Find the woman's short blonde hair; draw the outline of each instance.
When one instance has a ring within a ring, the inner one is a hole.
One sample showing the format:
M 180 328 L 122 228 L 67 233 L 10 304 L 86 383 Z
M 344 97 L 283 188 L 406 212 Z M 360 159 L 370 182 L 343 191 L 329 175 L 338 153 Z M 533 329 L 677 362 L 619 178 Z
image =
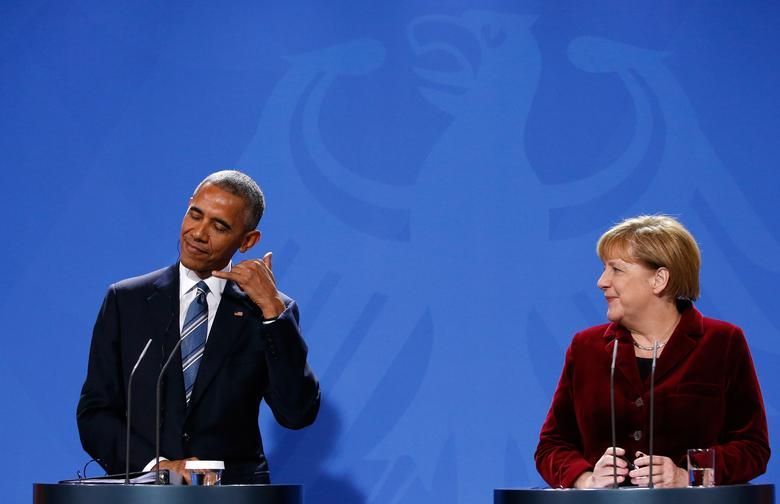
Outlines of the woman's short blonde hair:
M 668 285 L 662 294 L 675 299 L 696 300 L 700 295 L 699 278 L 701 259 L 699 247 L 690 232 L 675 218 L 665 215 L 643 215 L 624 220 L 611 228 L 600 237 L 597 246 L 597 252 L 602 261 L 606 261 L 609 257 L 618 257 L 635 262 L 639 262 L 653 269 L 664 267 L 670 272 Z

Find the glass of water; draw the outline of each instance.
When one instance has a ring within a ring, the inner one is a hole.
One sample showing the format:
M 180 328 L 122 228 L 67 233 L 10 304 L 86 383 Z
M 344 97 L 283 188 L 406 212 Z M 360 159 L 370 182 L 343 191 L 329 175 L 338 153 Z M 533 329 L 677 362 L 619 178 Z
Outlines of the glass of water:
M 715 486 L 715 471 L 716 463 L 715 450 L 711 448 L 705 449 L 688 449 L 687 454 L 689 485 L 691 487 L 711 487 Z
M 185 464 L 185 469 L 190 471 L 192 486 L 215 486 L 221 484 L 221 478 L 224 467 L 224 461 L 204 460 L 187 460 Z

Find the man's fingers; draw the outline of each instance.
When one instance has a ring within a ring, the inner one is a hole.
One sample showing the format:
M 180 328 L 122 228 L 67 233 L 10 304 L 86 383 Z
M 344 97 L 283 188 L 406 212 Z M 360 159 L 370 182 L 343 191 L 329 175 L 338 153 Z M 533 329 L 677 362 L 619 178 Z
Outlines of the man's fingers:
M 190 457 L 188 458 L 183 460 L 182 467 L 182 475 L 187 485 L 191 485 L 192 484 L 190 471 L 186 469 L 186 462 L 190 460 L 199 460 L 199 458 L 197 457 Z
M 238 275 L 233 271 L 212 271 L 212 275 L 218 278 L 220 278 L 234 281 L 238 281 L 239 275 Z
M 258 271 L 258 268 L 265 269 L 271 271 L 272 253 L 268 252 L 262 259 L 253 259 L 245 260 L 233 266 L 231 273 L 232 272 L 239 272 L 244 270 L 248 273 Z M 222 279 L 227 277 L 218 276 Z
M 190 472 L 186 470 L 186 460 L 197 460 L 197 458 L 193 457 L 192 458 L 180 460 L 164 461 L 160 461 L 159 468 L 162 469 L 166 469 L 174 472 L 180 475 L 187 484 L 191 484 Z

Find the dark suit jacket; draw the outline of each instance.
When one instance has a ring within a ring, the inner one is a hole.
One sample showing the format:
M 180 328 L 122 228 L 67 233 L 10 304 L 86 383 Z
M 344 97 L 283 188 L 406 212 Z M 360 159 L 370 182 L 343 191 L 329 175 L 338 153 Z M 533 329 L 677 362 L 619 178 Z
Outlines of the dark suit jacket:
M 728 323 L 704 317 L 692 306 L 688 306 L 657 362 L 655 390 L 655 421 L 654 454 L 670 457 L 680 467 L 687 468 L 686 451 L 690 448 L 716 448 L 716 483 L 723 484 L 746 482 L 764 473 L 770 454 L 766 419 L 760 390 L 747 344 L 741 329 Z M 629 331 L 615 323 L 590 328 L 575 335 L 566 355 L 564 368 L 547 417 L 542 428 L 535 458 L 540 475 L 553 487 L 570 487 L 583 472 L 590 470 L 611 444 L 609 382 L 613 340 L 618 338 L 618 355 L 615 378 L 617 445 L 625 449 L 631 461 L 636 451 L 648 452 L 650 378 L 641 380 Z
M 274 323 L 262 325 L 262 313 L 234 283 L 227 282 L 207 342 L 189 406 L 185 404 L 180 351 L 176 353 L 164 377 L 161 398 L 161 455 L 170 459 L 193 457 L 226 461 L 223 483 L 268 482 L 268 469 L 258 425 L 259 404 L 264 397 L 279 424 L 295 430 L 313 423 L 319 409 L 320 395 L 318 382 L 307 363 L 307 347 L 299 332 L 297 304 L 285 296 L 286 310 Z M 139 470 L 155 457 L 155 393 L 157 377 L 164 362 L 179 338 L 179 264 L 143 276 L 122 281 L 110 287 L 99 312 L 93 333 L 87 375 L 78 405 L 77 420 L 83 448 L 110 473 L 121 473 L 125 470 L 126 400 L 128 375 L 149 338 L 154 340 L 135 375 L 133 383 L 130 469 Z

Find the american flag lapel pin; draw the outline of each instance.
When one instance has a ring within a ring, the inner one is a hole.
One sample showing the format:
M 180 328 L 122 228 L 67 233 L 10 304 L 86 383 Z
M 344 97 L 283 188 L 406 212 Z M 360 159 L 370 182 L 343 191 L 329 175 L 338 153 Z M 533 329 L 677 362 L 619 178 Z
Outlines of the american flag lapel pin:
M 232 314 L 236 317 L 243 317 L 244 313 L 243 311 L 237 311 Z

